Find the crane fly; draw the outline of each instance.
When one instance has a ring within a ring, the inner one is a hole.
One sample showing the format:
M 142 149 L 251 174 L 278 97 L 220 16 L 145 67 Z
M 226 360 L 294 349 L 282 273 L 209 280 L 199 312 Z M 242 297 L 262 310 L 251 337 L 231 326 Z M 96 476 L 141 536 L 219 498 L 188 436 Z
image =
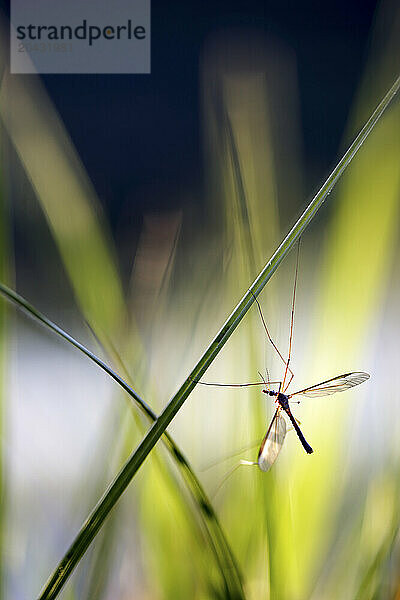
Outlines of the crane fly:
M 352 372 L 346 374 L 340 375 L 320 383 L 290 394 L 280 392 L 281 384 L 278 391 L 264 389 L 263 392 L 271 396 L 276 396 L 277 408 L 266 433 L 261 443 L 257 460 L 257 464 L 262 471 L 268 471 L 275 461 L 282 447 L 287 432 L 286 421 L 282 413 L 286 413 L 306 453 L 311 454 L 313 450 L 306 440 L 299 426 L 290 409 L 289 404 L 291 398 L 302 395 L 306 397 L 315 397 L 328 395 L 343 391 L 355 386 L 367 380 L 371 376 L 364 372 Z
M 288 356 L 286 360 L 275 344 L 270 335 L 259 301 L 254 297 L 266 335 L 280 359 L 284 365 L 284 373 L 282 381 L 267 381 L 259 372 L 262 382 L 238 384 L 226 384 L 199 382 L 203 385 L 230 387 L 235 388 L 264 385 L 263 393 L 276 398 L 277 407 L 265 435 L 260 444 L 257 461 L 240 460 L 240 465 L 255 465 L 265 472 L 269 470 L 274 463 L 283 445 L 287 431 L 286 418 L 282 415 L 286 414 L 292 425 L 306 453 L 312 454 L 313 450 L 306 440 L 290 408 L 290 402 L 299 403 L 298 397 L 307 397 L 311 398 L 329 395 L 345 391 L 368 380 L 370 375 L 364 372 L 350 372 L 334 377 L 292 393 L 288 393 L 288 389 L 294 377 L 294 373 L 290 367 L 292 347 L 295 305 L 298 271 L 300 242 L 298 243 L 292 304 L 288 352 Z M 271 385 L 278 385 L 277 391 L 270 388 Z

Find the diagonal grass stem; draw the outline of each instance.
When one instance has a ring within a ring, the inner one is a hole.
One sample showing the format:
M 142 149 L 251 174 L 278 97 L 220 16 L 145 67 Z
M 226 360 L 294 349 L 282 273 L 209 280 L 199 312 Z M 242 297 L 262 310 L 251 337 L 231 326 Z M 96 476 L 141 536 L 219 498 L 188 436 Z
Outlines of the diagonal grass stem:
M 40 600 L 48 600 L 56 598 L 71 573 L 86 551 L 120 497 L 153 448 L 194 388 L 197 381 L 201 378 L 248 311 L 275 271 L 308 226 L 321 206 L 397 93 L 400 86 L 400 77 L 398 77 L 341 159 L 304 211 L 221 328 L 189 375 L 155 422 L 145 437 L 132 454 L 89 516 L 65 555 L 48 581 L 39 597 Z
M 213 551 L 222 576 L 226 593 L 230 597 L 239 599 L 244 598 L 241 573 L 210 501 L 187 459 L 169 433 L 165 431 L 162 438 L 181 474 L 197 507 L 200 514 L 200 519 Z M 135 391 L 124 379 L 91 351 L 39 311 L 15 291 L 0 282 L 0 291 L 5 297 L 49 329 L 74 346 L 95 363 L 126 391 L 150 422 L 155 422 L 158 416 L 152 409 Z

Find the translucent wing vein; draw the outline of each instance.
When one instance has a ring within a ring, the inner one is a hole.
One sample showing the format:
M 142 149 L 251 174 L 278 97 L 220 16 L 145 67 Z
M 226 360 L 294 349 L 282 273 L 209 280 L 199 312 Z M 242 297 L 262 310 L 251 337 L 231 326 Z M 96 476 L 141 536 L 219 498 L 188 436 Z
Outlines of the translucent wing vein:
M 276 411 L 263 441 L 260 447 L 258 458 L 258 465 L 262 471 L 268 471 L 275 461 L 282 447 L 286 434 L 286 422 L 282 414 L 280 406 Z
M 289 397 L 297 395 L 302 395 L 308 397 L 315 397 L 329 395 L 333 394 L 337 392 L 341 392 L 360 384 L 370 378 L 369 374 L 362 372 L 353 372 L 338 376 L 306 388 L 289 395 Z

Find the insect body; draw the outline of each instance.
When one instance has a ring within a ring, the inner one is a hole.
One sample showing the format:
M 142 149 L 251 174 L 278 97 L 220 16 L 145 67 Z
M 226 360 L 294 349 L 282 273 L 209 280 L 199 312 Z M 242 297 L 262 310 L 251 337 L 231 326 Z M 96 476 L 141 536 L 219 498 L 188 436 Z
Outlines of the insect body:
M 307 443 L 301 430 L 289 407 L 289 396 L 280 392 L 269 390 L 262 390 L 268 395 L 277 397 L 276 401 L 278 406 L 265 436 L 260 446 L 257 463 L 261 470 L 266 471 L 271 467 L 277 456 L 280 450 L 286 435 L 286 422 L 282 414 L 283 410 L 288 416 L 306 452 L 309 454 L 313 453 L 312 447 Z
M 369 378 L 369 374 L 362 372 L 353 372 L 338 376 L 290 394 L 280 392 L 281 383 L 278 391 L 266 389 L 262 390 L 265 394 L 276 397 L 276 401 L 278 406 L 272 419 L 265 436 L 260 446 L 257 463 L 262 471 L 268 471 L 277 458 L 283 444 L 287 431 L 285 418 L 282 413 L 285 412 L 290 420 L 305 451 L 309 454 L 313 453 L 313 450 L 306 440 L 299 426 L 290 409 L 289 402 L 292 397 L 300 395 L 307 397 L 313 397 L 329 395 L 346 390 L 365 381 Z M 242 464 L 249 464 L 247 461 Z
M 295 374 L 290 367 L 292 347 L 295 302 L 299 255 L 299 247 L 298 245 L 293 293 L 291 316 L 288 355 L 286 360 L 270 336 L 259 302 L 253 293 L 254 299 L 257 305 L 263 326 L 269 341 L 284 365 L 284 372 L 283 381 L 267 382 L 260 373 L 262 382 L 238 384 L 230 384 L 198 382 L 204 385 L 231 387 L 235 388 L 262 385 L 264 386 L 263 393 L 276 398 L 277 407 L 269 426 L 260 446 L 257 461 L 255 462 L 243 460 L 239 463 L 243 465 L 256 465 L 263 471 L 268 471 L 275 461 L 282 447 L 287 431 L 286 421 L 283 412 L 287 415 L 305 451 L 309 454 L 313 453 L 313 449 L 306 440 L 290 408 L 291 399 L 295 396 L 313 397 L 324 396 L 344 391 L 369 379 L 369 374 L 364 372 L 351 372 L 337 376 L 293 393 L 287 393 Z M 278 391 L 269 388 L 273 384 L 278 385 Z M 298 399 L 293 401 L 299 403 Z

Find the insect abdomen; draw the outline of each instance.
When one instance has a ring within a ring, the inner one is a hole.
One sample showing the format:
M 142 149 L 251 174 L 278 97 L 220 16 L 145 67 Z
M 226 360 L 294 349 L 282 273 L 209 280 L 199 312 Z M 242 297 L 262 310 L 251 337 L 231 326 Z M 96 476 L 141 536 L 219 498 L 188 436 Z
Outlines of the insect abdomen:
M 291 409 L 286 409 L 286 413 L 287 413 L 296 432 L 305 451 L 309 454 L 313 453 L 313 449 L 312 448 L 305 439 L 297 423 L 290 410 Z

